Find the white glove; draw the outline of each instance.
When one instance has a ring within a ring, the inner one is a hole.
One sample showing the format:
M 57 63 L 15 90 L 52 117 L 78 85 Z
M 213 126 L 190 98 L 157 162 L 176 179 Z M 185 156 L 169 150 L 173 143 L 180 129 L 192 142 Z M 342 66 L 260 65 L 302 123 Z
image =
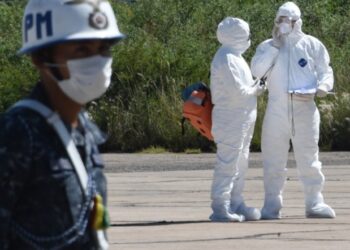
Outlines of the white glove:
M 279 29 L 277 25 L 274 25 L 274 27 L 272 33 L 273 40 L 272 41 L 272 45 L 277 48 L 280 48 L 282 44 L 282 35 L 280 34 Z
M 263 94 L 266 90 L 267 89 L 265 85 L 256 84 L 253 88 L 254 88 L 254 92 L 253 92 L 255 96 L 259 96 Z
M 325 90 L 321 87 L 318 88 L 316 93 L 317 97 L 322 97 L 320 98 L 327 96 L 328 92 L 328 91 Z

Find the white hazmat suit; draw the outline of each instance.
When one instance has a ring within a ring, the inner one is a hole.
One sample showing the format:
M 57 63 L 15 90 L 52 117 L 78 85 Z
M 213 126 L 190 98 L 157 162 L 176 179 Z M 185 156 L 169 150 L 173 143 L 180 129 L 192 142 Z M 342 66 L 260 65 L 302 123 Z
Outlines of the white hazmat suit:
M 222 45 L 217 51 L 211 64 L 211 75 L 210 84 L 212 99 L 214 105 L 212 117 L 212 132 L 217 148 L 217 158 L 214 173 L 211 193 L 213 214 L 209 217 L 213 221 L 232 221 L 255 220 L 260 219 L 260 211 L 254 208 L 246 207 L 244 201 L 242 194 L 244 183 L 244 178 L 248 165 L 249 148 L 253 133 L 256 116 L 257 94 L 261 93 L 263 89 L 254 83 L 250 69 L 242 55 L 250 46 L 250 37 L 249 25 L 244 21 L 240 19 L 231 17 L 227 17 L 218 25 L 217 34 L 217 38 Z
M 306 217 L 335 218 L 335 212 L 325 203 L 321 192 L 324 185 L 325 178 L 321 170 L 321 163 L 318 157 L 319 151 L 318 147 L 320 116 L 314 100 L 314 95 L 323 96 L 333 88 L 333 71 L 329 65 L 330 59 L 325 47 L 317 38 L 304 34 L 301 29 L 300 9 L 293 2 L 287 2 L 280 7 L 278 11 L 273 32 L 273 39 L 266 40 L 259 45 L 252 60 L 251 67 L 254 76 L 260 77 L 273 65 L 267 79 L 269 94 L 267 108 L 263 123 L 262 140 L 262 151 L 264 170 L 265 201 L 261 213 L 263 219 L 281 219 L 281 210 L 283 204 L 282 195 L 287 170 L 286 166 L 291 139 L 299 176 L 304 188 Z M 280 21 L 284 19 L 288 22 Z

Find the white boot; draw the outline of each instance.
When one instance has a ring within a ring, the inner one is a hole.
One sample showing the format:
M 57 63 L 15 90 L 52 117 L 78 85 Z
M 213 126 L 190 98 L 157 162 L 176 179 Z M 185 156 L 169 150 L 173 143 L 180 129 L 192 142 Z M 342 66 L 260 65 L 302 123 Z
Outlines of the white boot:
M 261 211 L 261 219 L 268 220 L 281 219 L 282 217 L 281 211 L 280 211 L 282 207 L 282 197 L 283 196 L 279 195 L 275 197 L 265 197 L 264 206 Z
M 264 206 L 261 210 L 261 219 L 264 220 L 272 220 L 281 219 L 282 217 L 282 215 L 280 210 L 272 210 L 274 209 L 267 208 Z
M 222 213 L 220 214 L 216 213 L 212 213 L 210 217 L 208 218 L 213 222 L 241 222 L 245 221 L 245 217 L 242 215 L 236 214 L 234 213 L 232 214 L 228 212 L 224 213 Z
M 309 191 L 305 193 L 305 207 L 306 209 L 305 214 L 307 218 L 335 218 L 336 216 L 335 211 L 328 205 L 324 202 L 324 199 L 322 193 L 308 190 Z
M 335 211 L 328 205 L 324 203 L 317 203 L 312 206 L 306 209 L 306 217 L 309 218 L 335 218 L 336 216 Z
M 247 207 L 243 201 L 236 209 L 231 203 L 231 212 L 234 213 L 244 216 L 246 221 L 253 221 L 260 220 L 261 216 L 260 210 L 256 208 L 252 207 Z
M 243 215 L 241 215 L 234 213 L 230 213 L 229 210 L 229 202 L 225 202 L 214 200 L 212 203 L 212 208 L 213 212 L 209 218 L 211 221 L 216 222 L 243 222 L 245 219 Z

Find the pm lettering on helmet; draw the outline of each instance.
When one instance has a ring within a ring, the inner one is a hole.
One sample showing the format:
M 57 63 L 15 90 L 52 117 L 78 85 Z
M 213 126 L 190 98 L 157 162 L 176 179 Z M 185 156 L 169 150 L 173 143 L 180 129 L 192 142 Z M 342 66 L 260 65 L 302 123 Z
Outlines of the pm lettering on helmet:
M 28 0 L 22 24 L 22 47 L 17 54 L 29 54 L 48 46 L 66 41 L 86 39 L 99 39 L 103 40 L 108 39 L 119 40 L 125 37 L 119 30 L 115 14 L 111 5 L 108 0 Z
M 32 13 L 26 15 L 25 20 L 25 42 L 28 42 L 28 33 L 31 29 L 35 28 L 36 30 L 36 37 L 38 40 L 43 38 L 42 37 L 45 35 L 48 37 L 52 36 L 53 34 L 52 16 L 52 12 L 51 11 L 47 11 L 47 12 L 43 14 L 41 13 L 32 14 Z M 43 34 L 43 30 L 44 32 L 45 34 Z

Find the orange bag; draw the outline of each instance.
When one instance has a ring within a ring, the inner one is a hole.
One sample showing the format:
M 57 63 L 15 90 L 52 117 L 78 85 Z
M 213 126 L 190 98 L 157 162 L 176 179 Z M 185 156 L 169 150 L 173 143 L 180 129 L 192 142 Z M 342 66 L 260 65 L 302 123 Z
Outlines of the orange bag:
M 187 92 L 187 96 L 191 92 L 190 96 L 186 97 L 186 94 L 183 93 L 184 104 L 183 105 L 183 117 L 189 121 L 193 127 L 209 140 L 213 140 L 213 137 L 211 133 L 212 121 L 211 117 L 212 115 L 213 103 L 212 105 L 210 91 L 208 87 L 202 83 L 196 84 L 192 85 L 184 90 L 184 92 Z

